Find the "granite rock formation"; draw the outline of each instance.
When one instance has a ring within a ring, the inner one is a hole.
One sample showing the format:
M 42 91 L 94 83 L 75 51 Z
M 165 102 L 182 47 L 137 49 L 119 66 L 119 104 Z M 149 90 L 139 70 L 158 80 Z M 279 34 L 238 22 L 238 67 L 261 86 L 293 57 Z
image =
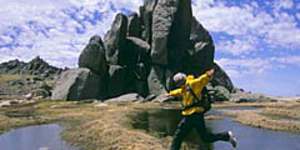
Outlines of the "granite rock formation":
M 58 100 L 73 100 L 92 99 L 101 99 L 106 93 L 105 88 L 105 84 L 103 84 L 100 76 L 94 73 L 90 70 L 86 68 L 81 68 L 77 69 L 71 69 L 66 71 L 62 73 L 56 83 L 51 99 Z
M 116 97 L 128 93 L 137 93 L 145 97 L 149 95 L 155 95 L 157 96 L 174 88 L 172 78 L 175 73 L 182 72 L 198 76 L 204 73 L 207 68 L 216 67 L 216 75 L 212 80 L 211 85 L 220 89 L 224 88 L 230 92 L 234 89 L 231 80 L 224 71 L 219 66 L 214 63 L 214 57 L 215 49 L 212 37 L 209 33 L 197 20 L 193 15 L 191 0 L 145 0 L 144 5 L 140 7 L 139 13 L 134 13 L 127 16 L 121 13 L 117 14 L 112 24 L 111 28 L 104 37 L 103 43 L 99 36 L 94 36 L 90 41 L 86 48 L 82 51 L 79 61 L 79 68 L 88 68 L 88 71 L 78 70 L 74 72 L 78 75 L 68 75 L 73 78 L 79 78 L 80 74 L 89 74 L 89 77 L 97 76 L 99 80 L 98 84 L 91 84 L 97 89 L 101 89 L 98 94 L 91 96 L 97 99 L 100 95 L 106 98 Z M 77 92 L 84 93 L 85 88 L 77 88 Z M 82 83 L 88 83 L 89 78 L 84 77 Z M 84 96 L 77 96 L 76 99 L 87 98 Z M 70 84 L 65 86 L 72 86 Z M 66 97 L 68 99 L 73 97 Z

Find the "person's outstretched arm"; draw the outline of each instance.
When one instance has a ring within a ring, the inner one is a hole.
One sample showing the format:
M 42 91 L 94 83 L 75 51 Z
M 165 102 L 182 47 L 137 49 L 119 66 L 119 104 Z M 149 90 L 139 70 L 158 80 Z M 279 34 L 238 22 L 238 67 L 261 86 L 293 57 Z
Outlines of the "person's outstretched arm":
M 196 84 L 198 87 L 202 89 L 202 88 L 206 86 L 212 77 L 214 73 L 214 69 L 209 69 L 211 70 L 206 71 L 206 73 L 205 73 L 194 80 L 193 79 L 192 84 Z
M 182 89 L 180 88 L 173 90 L 168 93 L 168 96 L 175 96 L 173 97 L 180 96 L 182 93 Z

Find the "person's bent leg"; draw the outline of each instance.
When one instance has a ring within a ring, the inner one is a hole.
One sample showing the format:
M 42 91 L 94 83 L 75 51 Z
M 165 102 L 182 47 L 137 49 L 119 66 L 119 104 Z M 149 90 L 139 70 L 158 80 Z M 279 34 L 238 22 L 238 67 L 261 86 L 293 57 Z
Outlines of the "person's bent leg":
M 211 143 L 218 141 L 229 141 L 230 137 L 228 133 L 229 132 L 213 133 L 211 132 L 206 129 L 205 121 L 204 119 L 204 115 L 202 114 L 196 114 L 198 115 L 194 116 L 193 122 L 194 126 L 195 127 L 197 132 L 201 137 L 204 142 Z
M 184 138 L 188 133 L 191 129 L 191 123 L 188 118 L 189 117 L 184 117 L 180 122 L 178 125 L 174 134 L 174 136 L 171 146 L 171 150 L 179 150 L 181 146 L 181 144 Z

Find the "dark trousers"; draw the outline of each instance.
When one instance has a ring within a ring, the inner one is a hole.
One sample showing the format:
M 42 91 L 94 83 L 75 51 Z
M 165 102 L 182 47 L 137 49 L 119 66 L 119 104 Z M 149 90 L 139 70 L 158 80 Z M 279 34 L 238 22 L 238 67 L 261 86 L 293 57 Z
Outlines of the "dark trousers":
M 219 133 L 212 133 L 206 130 L 205 124 L 204 115 L 203 113 L 195 113 L 189 116 L 184 116 L 178 125 L 178 126 L 175 132 L 171 147 L 171 150 L 179 150 L 181 146 L 181 144 L 186 135 L 194 128 L 195 128 L 197 132 L 201 137 L 201 138 L 204 142 L 211 143 L 218 141 L 227 141 L 229 140 L 229 136 L 227 132 Z

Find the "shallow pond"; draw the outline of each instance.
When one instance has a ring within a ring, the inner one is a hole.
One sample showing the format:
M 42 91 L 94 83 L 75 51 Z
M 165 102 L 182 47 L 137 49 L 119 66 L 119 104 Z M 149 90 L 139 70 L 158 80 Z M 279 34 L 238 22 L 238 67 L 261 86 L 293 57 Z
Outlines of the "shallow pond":
M 0 149 L 3 150 L 77 150 L 77 149 L 71 146 L 61 139 L 60 133 L 62 132 L 63 128 L 60 126 L 56 124 L 51 124 L 47 125 L 31 126 L 13 130 L 4 134 L 0 135 Z
M 251 127 L 232 121 L 230 118 L 226 117 L 224 119 L 216 120 L 210 120 L 206 121 L 207 129 L 215 132 L 219 132 L 227 130 L 232 130 L 238 140 L 238 149 L 243 150 L 300 150 L 300 134 L 295 134 L 283 132 L 273 131 L 265 129 Z M 154 110 L 146 111 L 136 114 L 133 118 L 132 126 L 137 129 L 145 130 L 151 134 L 159 137 L 172 136 L 177 124 L 180 120 L 181 116 L 179 110 L 165 109 L 158 110 Z M 185 140 L 188 141 L 188 145 L 200 145 L 197 149 L 201 148 L 206 147 L 206 149 L 221 150 L 228 150 L 232 149 L 230 144 L 223 142 L 217 142 L 213 144 L 200 144 L 202 143 L 199 137 L 198 137 L 193 130 Z M 213 111 L 209 114 L 218 115 L 223 112 L 217 111 Z M 189 146 L 194 147 L 196 146 Z
M 263 107 L 253 106 L 229 106 L 225 107 L 217 108 L 218 111 L 223 110 L 237 111 L 248 110 L 258 110 Z

